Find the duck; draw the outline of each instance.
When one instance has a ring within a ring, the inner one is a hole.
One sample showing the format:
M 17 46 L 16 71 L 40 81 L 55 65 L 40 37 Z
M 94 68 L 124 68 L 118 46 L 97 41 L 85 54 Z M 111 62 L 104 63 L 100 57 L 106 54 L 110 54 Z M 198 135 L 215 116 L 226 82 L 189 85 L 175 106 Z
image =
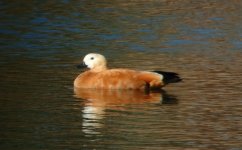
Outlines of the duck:
M 81 89 L 104 89 L 111 90 L 115 89 L 134 90 L 149 90 L 160 89 L 167 85 L 171 83 L 176 83 L 182 81 L 182 80 L 178 73 L 173 72 L 159 71 L 143 71 L 130 69 L 120 68 L 109 69 L 107 66 L 107 62 L 106 58 L 102 55 L 98 53 L 90 53 L 85 55 L 83 59 L 83 63 L 77 65 L 77 68 L 82 68 L 88 69 L 77 76 L 74 81 L 74 88 Z

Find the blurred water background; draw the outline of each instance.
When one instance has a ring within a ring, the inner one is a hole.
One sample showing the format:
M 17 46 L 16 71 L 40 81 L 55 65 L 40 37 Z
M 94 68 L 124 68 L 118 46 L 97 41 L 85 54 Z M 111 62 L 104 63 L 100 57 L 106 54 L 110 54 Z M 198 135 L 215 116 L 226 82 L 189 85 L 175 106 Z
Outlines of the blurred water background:
M 195 0 L 116 0 L 112 1 L 106 0 L 55 0 L 49 1 L 27 0 L 23 1 L 11 0 L 0 0 L 0 7 L 0 132 L 0 149 L 29 149 L 33 150 L 46 149 L 123 149 L 127 150 L 142 149 L 224 149 L 237 150 L 242 149 L 242 29 L 242 0 Z M 82 57 L 89 52 L 98 52 L 103 54 L 107 57 L 110 68 L 117 67 L 145 70 L 154 70 L 173 71 L 179 73 L 183 77 L 183 82 L 165 87 L 163 92 L 153 93 L 139 93 L 132 91 L 105 91 L 87 90 L 74 93 L 73 81 L 80 71 L 74 66 L 81 62 Z

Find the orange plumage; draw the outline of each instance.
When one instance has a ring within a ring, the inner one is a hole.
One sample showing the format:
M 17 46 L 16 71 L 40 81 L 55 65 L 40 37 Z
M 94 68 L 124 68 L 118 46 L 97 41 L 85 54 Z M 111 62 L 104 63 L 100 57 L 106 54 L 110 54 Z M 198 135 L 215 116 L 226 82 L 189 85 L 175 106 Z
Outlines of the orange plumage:
M 93 53 L 91 53 L 85 56 L 83 61 L 85 66 L 86 66 L 91 69 L 82 73 L 75 79 L 74 83 L 74 87 L 77 88 L 101 89 L 154 89 L 161 88 L 167 84 L 171 82 L 177 82 L 181 81 L 180 77 L 176 73 L 168 72 L 164 72 L 158 71 L 154 72 L 144 71 L 139 71 L 127 69 L 108 69 L 106 65 L 106 61 L 105 57 L 99 54 Z

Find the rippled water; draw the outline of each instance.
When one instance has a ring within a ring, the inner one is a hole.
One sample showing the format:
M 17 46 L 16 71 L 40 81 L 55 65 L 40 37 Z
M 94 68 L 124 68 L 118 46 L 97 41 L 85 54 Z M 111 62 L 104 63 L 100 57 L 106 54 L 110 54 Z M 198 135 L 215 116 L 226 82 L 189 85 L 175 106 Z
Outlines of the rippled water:
M 222 0 L 208 1 L 204 0 L 198 1 L 154 1 L 71 1 L 67 0 L 59 1 L 8 1 L 2 0 L 0 4 L 0 84 L 0 121 L 0 149 L 129 149 L 217 149 L 229 149 L 233 150 L 242 149 L 242 65 L 241 18 L 241 2 L 236 0 L 226 1 Z M 160 70 L 177 72 L 182 76 L 183 82 L 169 85 L 160 92 L 145 93 L 134 91 L 123 91 L 87 90 L 74 92 L 73 81 L 80 71 L 75 68 L 85 54 L 91 52 L 98 52 L 107 56 L 110 67 L 119 67 L 146 70 Z

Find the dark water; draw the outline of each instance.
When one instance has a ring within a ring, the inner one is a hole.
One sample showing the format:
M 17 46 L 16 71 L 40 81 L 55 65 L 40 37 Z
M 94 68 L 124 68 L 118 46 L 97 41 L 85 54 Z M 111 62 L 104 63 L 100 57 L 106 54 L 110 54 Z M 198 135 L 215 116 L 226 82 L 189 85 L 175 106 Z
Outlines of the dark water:
M 236 0 L 227 1 L 223 0 L 175 1 L 157 0 L 141 1 L 78 1 L 74 0 L 52 1 L 13 1 L 1 0 L 0 5 L 0 98 L 0 149 L 123 149 L 127 150 L 144 149 L 222 149 L 238 150 L 242 148 L 242 35 L 241 0 Z M 90 52 L 98 52 L 107 56 L 110 67 L 121 67 L 146 70 L 161 70 L 178 72 L 183 78 L 183 82 L 165 87 L 163 92 L 147 93 L 131 91 L 98 91 L 92 90 L 78 91 L 75 95 L 72 83 L 74 79 L 80 72 L 75 67 L 84 55 Z

